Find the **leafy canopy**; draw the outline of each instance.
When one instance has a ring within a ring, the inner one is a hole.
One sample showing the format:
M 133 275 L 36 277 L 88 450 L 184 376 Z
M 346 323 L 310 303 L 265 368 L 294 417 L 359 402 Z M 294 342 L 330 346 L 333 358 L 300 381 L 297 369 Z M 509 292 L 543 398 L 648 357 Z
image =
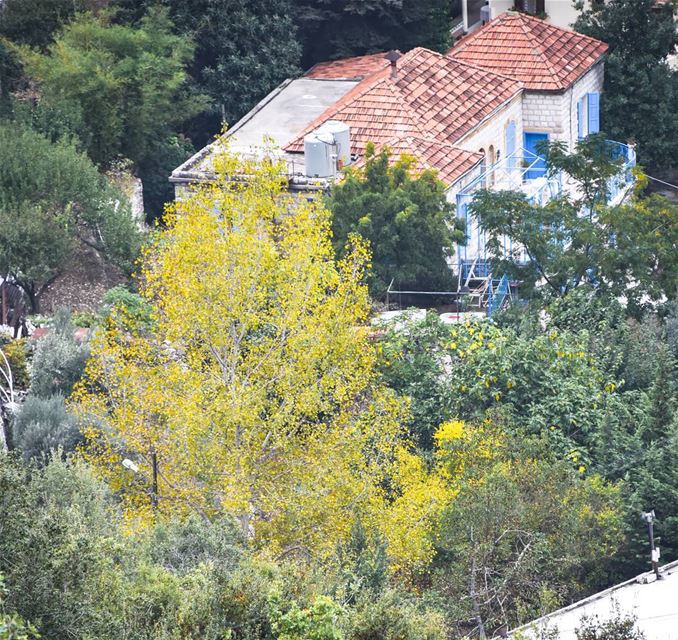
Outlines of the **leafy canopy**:
M 188 3 L 181 0 L 165 0 L 177 32 L 193 36 L 196 45 L 195 58 L 189 68 L 191 76 L 201 92 L 209 96 L 213 102 L 210 112 L 190 125 L 200 143 L 219 131 L 223 122 L 234 124 L 264 97 L 286 79 L 295 77 L 302 71 L 299 67 L 301 50 L 292 16 L 295 3 L 288 0 L 260 0 L 244 3 L 238 0 L 198 0 Z
M 366 288 L 362 283 L 369 255 L 357 239 L 339 263 L 334 262 L 327 211 L 320 203 L 297 200 L 282 190 L 281 167 L 268 161 L 243 163 L 228 153 L 216 160 L 217 182 L 199 188 L 167 217 L 168 230 L 146 257 L 142 295 L 152 307 L 155 324 L 150 330 L 115 318 L 93 343 L 87 381 L 80 390 L 78 407 L 89 443 L 87 457 L 122 497 L 130 518 L 147 518 L 155 491 L 160 513 L 181 515 L 194 509 L 207 515 L 229 512 L 237 516 L 244 534 L 270 549 L 288 553 L 328 554 L 349 534 L 358 515 L 386 539 L 396 558 L 394 568 L 428 560 L 428 520 L 422 517 L 432 499 L 424 466 L 403 445 L 399 420 L 403 405 L 379 383 L 375 369 L 375 352 L 363 323 L 370 308 Z M 120 464 L 127 457 L 140 469 L 135 475 Z M 384 517 L 387 502 L 392 503 L 391 516 Z M 381 483 L 391 478 L 389 492 Z
M 668 63 L 667 56 L 673 53 L 678 41 L 673 2 L 658 4 L 652 0 L 611 0 L 607 2 L 594 2 L 582 13 L 575 26 L 578 31 L 599 39 L 609 44 L 609 51 L 606 57 L 604 88 L 601 104 L 602 127 L 612 139 L 624 142 L 634 138 L 638 143 L 639 161 L 651 170 L 674 167 L 678 164 L 678 76 Z
M 568 154 L 561 143 L 551 143 L 545 150 L 549 175 L 560 173 L 576 187 L 576 195 L 565 194 L 542 205 L 530 203 L 524 193 L 512 191 L 481 191 L 475 197 L 470 208 L 488 234 L 488 252 L 501 267 L 521 282 L 521 292 L 528 297 L 538 289 L 544 289 L 555 295 L 566 295 L 573 289 L 590 282 L 612 293 L 625 296 L 635 305 L 674 296 L 678 262 L 678 207 L 659 195 L 644 198 L 638 194 L 645 183 L 638 174 L 637 194 L 628 196 L 622 204 L 610 207 L 606 204 L 611 180 L 621 170 L 619 162 L 613 160 L 602 136 L 594 135 L 579 142 L 575 153 Z M 513 254 L 504 250 L 505 238 L 511 238 L 517 247 Z M 529 258 L 527 264 L 518 261 L 519 248 L 524 248 Z
M 420 46 L 442 52 L 450 47 L 450 32 L 453 4 L 447 0 L 338 0 L 300 0 L 295 3 L 295 21 L 299 26 L 300 39 L 303 44 L 305 67 L 326 60 L 394 49 L 405 51 Z
M 622 514 L 620 489 L 595 476 L 584 477 L 566 461 L 557 459 L 542 442 L 520 436 L 512 438 L 495 424 L 487 421 L 476 427 L 452 420 L 435 435 L 441 450 L 437 454 L 458 482 L 459 492 L 443 513 L 439 536 L 434 585 L 445 598 L 451 620 L 455 620 L 459 636 L 484 635 L 506 624 L 509 628 L 538 616 L 548 590 L 563 603 L 576 598 L 586 586 L 595 586 L 595 567 L 601 567 L 614 555 L 622 539 Z M 583 570 L 586 580 L 579 578 Z
M 186 66 L 193 57 L 193 46 L 188 38 L 174 35 L 166 12 L 152 9 L 137 28 L 108 24 L 105 18 L 84 14 L 66 26 L 45 54 L 23 48 L 20 53 L 28 75 L 38 83 L 42 101 L 79 122 L 78 133 L 90 157 L 98 164 L 107 165 L 120 156 L 139 162 L 150 153 L 157 141 L 167 138 L 173 127 L 201 111 L 206 105 L 204 99 L 190 94 Z
M 411 157 L 401 157 L 395 162 L 387 148 L 376 154 L 372 144 L 366 150 L 364 169 L 349 169 L 342 182 L 335 186 L 328 201 L 328 206 L 332 213 L 332 227 L 335 246 L 339 255 L 343 253 L 353 234 L 358 234 L 370 242 L 372 253 L 372 270 L 369 277 L 370 291 L 375 296 L 383 296 L 393 278 L 395 288 L 425 290 L 434 290 L 449 286 L 453 276 L 446 262 L 452 252 L 454 243 L 463 240 L 463 233 L 457 228 L 452 205 L 446 200 L 445 187 L 432 170 L 426 170 L 416 176 L 413 171 L 415 160 Z
M 35 310 L 43 287 L 64 268 L 79 242 L 92 247 L 125 269 L 131 269 L 140 246 L 140 234 L 125 198 L 109 186 L 106 180 L 88 158 L 77 150 L 73 144 L 64 140 L 54 143 L 31 129 L 8 123 L 0 123 L 0 162 L 3 168 L 0 178 L 0 273 L 11 276 L 28 294 Z

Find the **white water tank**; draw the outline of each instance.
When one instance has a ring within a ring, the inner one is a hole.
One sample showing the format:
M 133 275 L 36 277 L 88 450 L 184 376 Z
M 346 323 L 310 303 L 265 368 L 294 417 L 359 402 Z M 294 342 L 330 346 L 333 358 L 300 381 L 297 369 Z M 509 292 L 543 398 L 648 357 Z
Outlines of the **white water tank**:
M 316 131 L 304 137 L 304 150 L 305 172 L 308 177 L 316 177 L 320 178 L 331 177 L 335 175 L 337 171 L 336 166 L 336 149 L 333 136 L 328 133 L 322 133 Z
M 320 127 L 318 131 L 324 133 L 329 133 L 333 136 L 337 149 L 336 148 L 337 157 L 340 163 L 340 169 L 350 164 L 351 160 L 350 135 L 350 130 L 349 126 L 342 122 L 337 120 L 329 120 Z
M 350 149 L 350 131 L 348 126 L 341 122 L 334 120 L 329 120 L 315 131 L 305 136 L 304 140 L 305 170 L 307 176 L 323 178 L 332 177 L 351 162 Z

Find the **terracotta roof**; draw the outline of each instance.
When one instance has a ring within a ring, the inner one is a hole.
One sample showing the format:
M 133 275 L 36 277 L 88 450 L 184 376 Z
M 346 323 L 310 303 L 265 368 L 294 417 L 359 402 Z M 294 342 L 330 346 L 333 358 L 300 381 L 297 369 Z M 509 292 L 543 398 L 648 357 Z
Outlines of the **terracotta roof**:
M 406 136 L 389 141 L 386 145 L 391 151 L 391 160 L 395 160 L 405 155 L 412 155 L 416 161 L 413 168 L 418 172 L 428 169 L 435 169 L 438 173 L 438 177 L 446 184 L 451 184 L 461 177 L 482 160 L 482 154 L 465 150 L 450 144 L 440 142 L 434 139 L 411 136 Z M 355 164 L 359 167 L 364 165 L 364 157 Z
M 504 74 L 522 82 L 527 90 L 564 91 L 594 65 L 607 50 L 608 44 L 568 29 L 555 26 L 535 17 L 515 12 L 505 12 L 475 32 L 464 38 L 446 54 L 451 58 L 471 63 L 491 71 Z
M 386 52 L 379 53 L 354 57 L 331 61 L 318 63 L 306 72 L 305 77 L 316 79 L 362 79 L 388 66 L 389 62 L 385 58 Z
M 289 152 L 303 152 L 303 137 L 329 119 L 337 119 L 351 127 L 352 152 L 362 156 L 368 141 L 379 145 L 395 139 L 409 136 L 425 138 L 433 137 L 440 143 L 454 143 L 488 116 L 496 109 L 521 90 L 521 85 L 514 80 L 449 58 L 425 49 L 417 48 L 402 56 L 398 62 L 398 74 L 394 81 L 390 76 L 390 68 L 385 68 L 362 81 L 341 99 L 308 125 L 304 131 L 284 149 Z

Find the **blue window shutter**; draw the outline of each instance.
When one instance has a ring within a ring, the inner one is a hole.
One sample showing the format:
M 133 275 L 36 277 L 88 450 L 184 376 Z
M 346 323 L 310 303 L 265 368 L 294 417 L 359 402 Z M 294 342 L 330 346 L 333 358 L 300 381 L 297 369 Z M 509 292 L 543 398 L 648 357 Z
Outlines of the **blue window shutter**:
M 584 104 L 584 98 L 581 98 L 577 103 L 577 134 L 579 139 L 584 138 L 584 116 L 583 112 Z
M 508 160 L 508 168 L 512 169 L 516 167 L 515 157 L 512 157 L 516 150 L 516 126 L 515 121 L 509 121 L 506 128 L 506 149 L 505 153 Z
M 588 134 L 598 133 L 600 130 L 600 115 L 599 117 L 600 109 L 599 110 L 600 103 L 600 93 L 595 92 L 587 94 L 588 118 Z

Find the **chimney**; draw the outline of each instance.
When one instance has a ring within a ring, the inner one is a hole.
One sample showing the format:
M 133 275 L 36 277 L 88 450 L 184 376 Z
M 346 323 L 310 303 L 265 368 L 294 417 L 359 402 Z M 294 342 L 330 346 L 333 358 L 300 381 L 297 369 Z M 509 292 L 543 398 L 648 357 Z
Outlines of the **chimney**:
M 390 63 L 390 76 L 391 80 L 395 82 L 398 78 L 397 69 L 397 62 L 402 54 L 396 50 L 392 50 L 387 53 L 385 57 Z

